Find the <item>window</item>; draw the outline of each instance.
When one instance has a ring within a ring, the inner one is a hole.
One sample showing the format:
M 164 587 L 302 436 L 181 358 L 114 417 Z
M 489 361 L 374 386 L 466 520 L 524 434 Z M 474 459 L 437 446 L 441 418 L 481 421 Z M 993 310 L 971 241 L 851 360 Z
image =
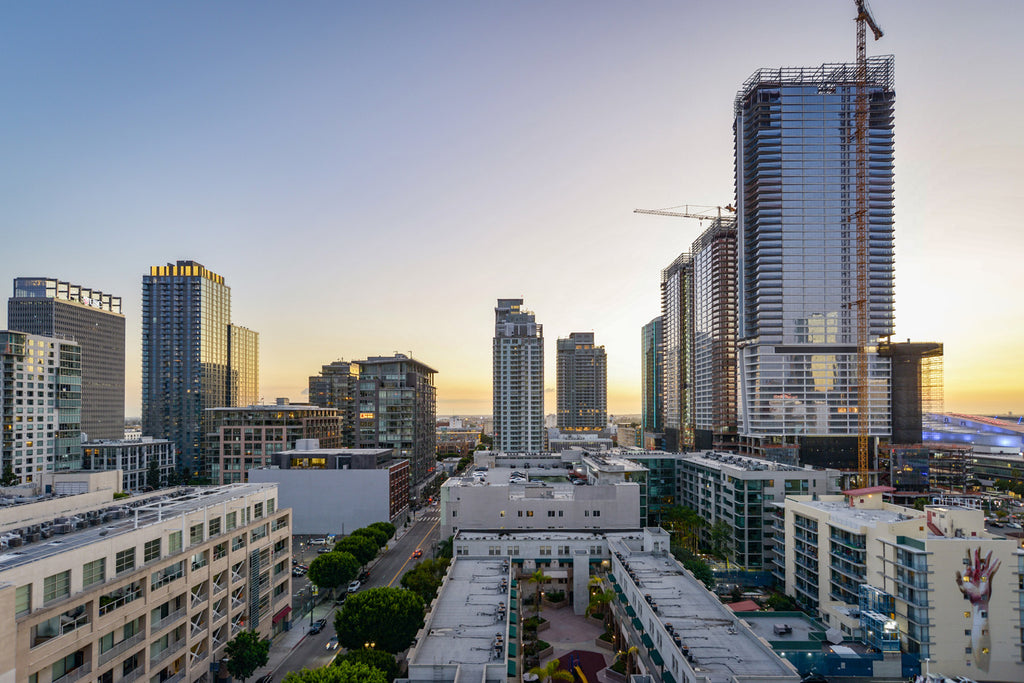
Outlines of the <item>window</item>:
M 182 547 L 182 532 L 180 531 L 170 532 L 168 539 L 168 554 L 173 554 L 181 551 Z
M 253 510 L 253 519 L 259 519 L 263 517 L 263 503 L 255 503 Z
M 43 598 L 44 604 L 66 597 L 70 594 L 70 569 L 66 571 L 44 578 L 44 593 Z
M 275 510 L 275 499 L 270 499 L 266 501 L 266 511 L 267 515 L 273 514 Z
M 264 524 L 252 530 L 251 535 L 251 541 L 254 542 L 263 538 L 267 536 L 268 532 L 268 525 Z
M 547 512 L 547 516 L 550 517 L 555 517 L 555 511 L 553 510 L 548 510 Z
M 226 517 L 225 529 L 228 531 L 235 529 L 237 526 L 237 512 L 229 512 Z
M 217 560 L 221 559 L 227 555 L 227 541 L 217 544 L 214 548 L 213 559 Z
M 84 650 L 79 650 L 59 660 L 52 665 L 52 680 L 55 681 L 78 668 L 84 664 Z
M 202 523 L 190 526 L 190 545 L 195 545 L 200 543 L 204 540 L 203 531 L 204 531 Z
M 232 551 L 238 550 L 245 547 L 246 543 L 245 534 L 237 536 L 232 539 Z
M 593 512 L 593 516 L 596 517 L 602 516 L 601 515 L 601 511 L 599 510 L 594 510 Z
M 500 546 L 488 546 L 488 555 L 492 556 L 496 556 L 501 555 L 501 550 Z
M 564 515 L 564 511 L 562 510 L 558 510 L 558 517 L 563 517 Z
M 534 512 L 532 510 L 529 510 L 525 512 L 527 517 L 532 517 L 534 516 Z
M 129 571 L 135 568 L 135 547 L 117 552 L 115 560 L 115 574 L 120 574 L 124 572 Z
M 184 576 L 184 562 L 180 561 L 156 572 L 151 575 L 151 590 L 155 590 L 167 584 Z
M 209 520 L 208 529 L 209 527 L 208 535 L 211 537 L 218 535 L 221 531 L 221 517 L 217 517 Z
M 16 616 L 20 616 L 29 613 L 31 610 L 31 594 L 32 584 L 18 587 L 16 590 L 16 595 L 15 606 Z
M 144 564 L 160 558 L 161 554 L 161 539 L 158 538 L 145 543 L 144 548 Z
M 105 558 L 101 558 L 83 565 L 83 588 L 91 586 L 105 581 Z
M 541 545 L 539 551 L 540 556 L 552 556 L 552 546 L 547 546 Z
M 570 555 L 570 545 L 558 546 L 558 554 L 561 556 L 566 556 Z

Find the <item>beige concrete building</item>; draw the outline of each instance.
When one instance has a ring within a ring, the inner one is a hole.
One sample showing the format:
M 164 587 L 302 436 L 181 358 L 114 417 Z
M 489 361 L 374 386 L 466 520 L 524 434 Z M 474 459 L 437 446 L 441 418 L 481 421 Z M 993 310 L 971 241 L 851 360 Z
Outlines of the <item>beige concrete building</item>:
M 16 683 L 71 683 L 83 679 L 102 683 L 212 681 L 211 665 L 221 660 L 225 643 L 243 629 L 255 629 L 266 638 L 285 627 L 290 609 L 290 509 L 279 509 L 277 489 L 274 485 L 239 484 L 230 486 L 165 490 L 144 497 L 98 503 L 92 493 L 75 506 L 76 496 L 58 498 L 60 516 L 48 519 L 32 511 L 41 504 L 47 513 L 57 509 L 51 500 L 7 507 L 0 534 L 0 634 L 8 646 L 0 651 L 0 681 Z
M 785 503 L 785 591 L 826 624 L 885 653 L 910 653 L 920 658 L 923 671 L 987 681 L 1024 681 L 1024 642 L 1022 638 L 1024 594 L 1024 556 L 1016 539 L 998 538 L 986 532 L 982 510 L 928 505 L 921 511 L 884 502 L 882 496 L 892 488 L 877 487 L 846 492 L 838 496 L 787 496 Z

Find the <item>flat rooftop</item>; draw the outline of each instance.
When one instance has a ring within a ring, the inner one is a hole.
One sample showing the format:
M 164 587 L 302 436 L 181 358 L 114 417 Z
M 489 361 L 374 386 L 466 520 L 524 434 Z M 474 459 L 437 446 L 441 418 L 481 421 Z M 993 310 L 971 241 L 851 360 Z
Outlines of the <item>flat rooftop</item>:
M 449 566 L 447 582 L 429 615 L 429 620 L 415 648 L 410 654 L 410 667 L 458 664 L 460 668 L 460 680 L 483 682 L 485 667 L 490 664 L 506 668 L 507 645 L 503 640 L 507 631 L 507 611 L 509 566 L 507 558 L 484 559 L 472 558 L 458 558 Z
M 758 458 L 711 451 L 695 453 L 688 453 L 681 456 L 681 460 L 720 470 L 728 468 L 745 471 L 795 472 L 816 473 L 815 470 L 798 467 Z
M 615 577 L 624 583 L 634 582 L 641 594 L 657 604 L 659 618 L 666 627 L 670 624 L 684 646 L 689 648 L 695 666 L 713 681 L 731 680 L 733 676 L 742 677 L 768 676 L 796 679 L 796 672 L 741 622 L 742 616 L 731 611 L 669 555 L 663 553 L 625 552 L 625 543 L 610 538 L 613 551 L 623 552 L 621 560 L 634 573 L 635 581 L 628 576 Z M 671 640 L 664 645 L 676 648 L 682 657 L 682 651 Z
M 159 496 L 132 506 L 131 499 L 116 501 L 90 512 L 58 519 L 67 521 L 51 524 L 52 533 L 51 537 L 0 549 L 0 572 L 101 541 L 107 542 L 116 537 L 190 513 L 274 488 L 271 484 L 244 483 L 219 486 L 183 489 L 181 495 L 167 497 Z M 70 530 L 65 533 L 57 533 L 58 525 L 70 525 Z M 76 528 L 84 524 L 86 528 Z
M 887 524 L 914 519 L 921 515 L 904 514 L 891 509 L 851 508 L 846 501 L 801 501 L 801 504 L 829 513 L 831 523 L 853 529 L 864 527 L 874 528 L 879 524 Z

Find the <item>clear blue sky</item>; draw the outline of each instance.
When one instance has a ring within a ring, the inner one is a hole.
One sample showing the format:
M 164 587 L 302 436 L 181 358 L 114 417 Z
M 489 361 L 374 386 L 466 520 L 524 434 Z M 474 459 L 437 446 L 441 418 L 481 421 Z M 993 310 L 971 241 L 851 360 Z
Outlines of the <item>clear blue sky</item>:
M 853 1 L 755 2 L 495 2 L 95 2 L 7 3 L 0 24 L 2 163 L 0 167 L 0 284 L 18 275 L 51 275 L 123 296 L 128 324 L 127 413 L 139 414 L 141 278 L 149 267 L 188 257 L 223 275 L 232 288 L 234 321 L 260 331 L 262 394 L 303 399 L 307 376 L 334 359 L 407 351 L 438 369 L 439 413 L 489 412 L 493 308 L 496 298 L 522 296 L 546 328 L 550 388 L 554 387 L 554 338 L 592 329 L 608 350 L 611 412 L 639 412 L 639 327 L 659 312 L 658 274 L 700 231 L 695 221 L 632 215 L 632 208 L 733 201 L 731 103 L 743 80 L 759 67 L 802 66 L 854 59 Z M 982 412 L 1024 411 L 1020 266 L 1024 141 L 1020 119 L 1024 89 L 1018 54 L 1024 2 L 875 1 L 872 9 L 887 35 L 868 54 L 895 54 L 897 81 L 897 336 L 946 342 L 946 408 Z

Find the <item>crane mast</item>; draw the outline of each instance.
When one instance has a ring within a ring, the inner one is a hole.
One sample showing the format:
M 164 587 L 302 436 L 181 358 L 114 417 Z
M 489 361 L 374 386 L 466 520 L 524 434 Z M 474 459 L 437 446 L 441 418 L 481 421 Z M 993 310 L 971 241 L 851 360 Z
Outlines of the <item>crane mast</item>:
M 857 37 L 855 142 L 856 178 L 856 286 L 857 376 L 858 455 L 859 486 L 869 486 L 870 450 L 870 387 L 868 355 L 869 333 L 868 207 L 867 146 L 868 112 L 866 36 L 866 29 L 870 27 L 876 41 L 885 35 L 875 21 L 865 0 L 855 0 L 857 9 L 856 24 Z

